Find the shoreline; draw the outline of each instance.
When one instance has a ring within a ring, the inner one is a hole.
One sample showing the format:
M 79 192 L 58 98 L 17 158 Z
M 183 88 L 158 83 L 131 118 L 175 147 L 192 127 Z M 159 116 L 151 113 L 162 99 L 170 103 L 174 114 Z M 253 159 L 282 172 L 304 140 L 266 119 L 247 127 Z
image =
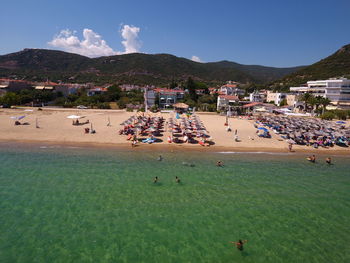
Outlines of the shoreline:
M 334 155 L 345 156 L 350 156 L 349 151 L 345 149 L 344 150 L 338 149 L 296 149 L 290 152 L 287 148 L 283 149 L 268 147 L 240 147 L 220 146 L 200 147 L 192 145 L 160 144 L 140 144 L 136 147 L 131 147 L 131 143 L 112 143 L 90 142 L 74 142 L 64 141 L 60 142 L 56 141 L 38 140 L 6 140 L 0 139 L 0 147 L 7 145 L 36 146 L 40 146 L 44 147 L 47 146 L 55 148 L 63 147 L 82 148 L 117 149 L 115 150 L 127 151 L 146 152 L 150 151 L 169 152 L 191 152 L 225 153 L 229 154 L 242 153 L 262 154 L 277 153 L 296 155 L 303 155 L 312 154 L 336 156 Z

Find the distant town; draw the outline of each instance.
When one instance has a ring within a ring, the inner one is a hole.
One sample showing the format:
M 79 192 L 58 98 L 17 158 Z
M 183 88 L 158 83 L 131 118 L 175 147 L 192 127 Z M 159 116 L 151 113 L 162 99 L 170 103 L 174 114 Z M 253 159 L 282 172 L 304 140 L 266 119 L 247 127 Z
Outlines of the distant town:
M 275 92 L 265 89 L 256 90 L 249 93 L 244 89 L 244 84 L 233 81 L 228 81 L 217 87 L 198 87 L 194 81 L 190 78 L 184 86 L 178 86 L 173 83 L 166 88 L 153 86 L 142 86 L 129 84 L 115 85 L 108 84 L 101 86 L 97 86 L 91 83 L 82 84 L 70 83 L 56 83 L 51 81 L 41 82 L 34 82 L 12 79 L 0 79 L 0 107 L 9 107 L 18 105 L 39 107 L 50 106 L 72 108 L 76 107 L 87 108 L 120 109 L 145 111 L 150 110 L 154 111 L 168 109 L 172 109 L 174 104 L 181 102 L 186 103 L 191 107 L 201 111 L 207 111 L 223 113 L 230 115 L 237 115 L 250 113 L 267 112 L 283 113 L 293 115 L 324 115 L 326 110 L 335 111 L 350 109 L 350 80 L 345 78 L 337 78 L 324 80 L 310 81 L 299 87 L 290 87 L 289 92 Z M 334 118 L 329 113 L 325 118 Z

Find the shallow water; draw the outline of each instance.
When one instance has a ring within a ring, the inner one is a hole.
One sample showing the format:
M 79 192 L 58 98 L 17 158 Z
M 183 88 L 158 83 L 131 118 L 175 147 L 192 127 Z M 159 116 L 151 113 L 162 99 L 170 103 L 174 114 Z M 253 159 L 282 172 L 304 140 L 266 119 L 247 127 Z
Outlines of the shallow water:
M 1 144 L 0 149 L 0 262 L 350 262 L 349 244 L 350 190 L 350 157 L 334 157 L 334 165 L 328 166 L 320 159 L 317 164 L 308 163 L 304 156 L 296 155 L 224 153 L 170 153 L 162 152 L 163 161 L 157 161 L 158 152 L 133 152 L 104 149 L 56 147 L 41 145 L 24 146 Z M 244 251 L 240 252 L 228 242 L 247 239 Z M 224 168 L 216 167 L 215 162 L 220 159 L 225 163 Z M 161 179 L 157 185 L 153 183 L 154 175 Z M 175 183 L 175 176 L 180 176 L 181 184 Z M 195 164 L 194 168 L 185 164 Z

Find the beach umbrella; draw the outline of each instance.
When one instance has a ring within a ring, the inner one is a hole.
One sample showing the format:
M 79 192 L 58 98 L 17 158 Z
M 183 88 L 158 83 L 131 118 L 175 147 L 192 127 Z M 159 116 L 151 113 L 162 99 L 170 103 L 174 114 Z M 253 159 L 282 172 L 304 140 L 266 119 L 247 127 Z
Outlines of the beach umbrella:
M 259 127 L 258 130 L 262 130 L 266 132 L 269 130 L 263 127 Z
M 342 121 L 338 121 L 335 123 L 340 124 L 346 124 L 346 122 Z
M 13 116 L 9 118 L 16 120 L 20 120 L 24 118 L 25 118 L 24 114 L 23 116 Z

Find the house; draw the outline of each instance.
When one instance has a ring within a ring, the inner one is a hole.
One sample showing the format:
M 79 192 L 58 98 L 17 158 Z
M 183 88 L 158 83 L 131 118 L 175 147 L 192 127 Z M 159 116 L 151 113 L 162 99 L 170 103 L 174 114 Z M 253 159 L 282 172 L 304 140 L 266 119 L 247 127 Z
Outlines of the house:
M 266 92 L 260 91 L 255 90 L 254 92 L 249 94 L 249 101 L 252 102 L 263 102 L 266 98 Z
M 37 90 L 45 90 L 54 91 L 55 89 L 58 85 L 57 83 L 48 81 L 46 82 L 41 83 L 37 83 L 34 85 L 34 89 Z
M 92 96 L 96 95 L 103 94 L 103 93 L 108 91 L 108 88 L 104 87 L 92 87 L 94 88 L 90 88 L 87 92 L 87 96 Z
M 184 98 L 185 91 L 184 90 L 172 89 L 161 88 L 157 88 L 155 89 L 154 90 L 155 94 L 159 96 L 159 101 L 158 101 L 160 109 L 161 108 L 167 108 L 172 107 L 172 105 L 176 103 L 179 99 L 180 100 Z
M 156 94 L 154 90 L 154 89 L 151 88 L 147 86 L 145 87 L 144 88 L 144 99 L 145 109 L 146 111 L 151 107 L 155 105 Z
M 230 95 L 219 95 L 217 99 L 217 110 L 220 111 L 225 111 L 229 110 L 230 106 L 232 106 L 236 103 L 240 101 L 239 100 L 238 96 Z
M 275 92 L 267 91 L 266 100 L 268 102 L 273 102 L 275 105 L 280 106 L 280 105 L 282 101 L 282 100 L 286 99 L 287 93 Z
M 320 96 L 329 99 L 333 105 L 339 106 L 341 108 L 346 108 L 350 107 L 350 80 L 345 78 L 341 78 L 337 79 L 335 78 L 326 80 L 308 81 L 305 86 L 295 87 L 290 87 L 290 91 L 298 95 L 306 93 L 310 93 L 315 96 Z
M 226 95 L 243 96 L 245 92 L 245 91 L 239 88 L 239 83 L 231 81 L 230 81 L 225 84 L 226 85 L 221 86 L 218 93 L 221 95 Z
M 32 83 L 28 81 L 20 80 L 4 79 L 0 79 L 0 90 L 2 90 L 1 93 L 4 94 L 7 92 L 17 92 L 23 89 L 33 89 Z

